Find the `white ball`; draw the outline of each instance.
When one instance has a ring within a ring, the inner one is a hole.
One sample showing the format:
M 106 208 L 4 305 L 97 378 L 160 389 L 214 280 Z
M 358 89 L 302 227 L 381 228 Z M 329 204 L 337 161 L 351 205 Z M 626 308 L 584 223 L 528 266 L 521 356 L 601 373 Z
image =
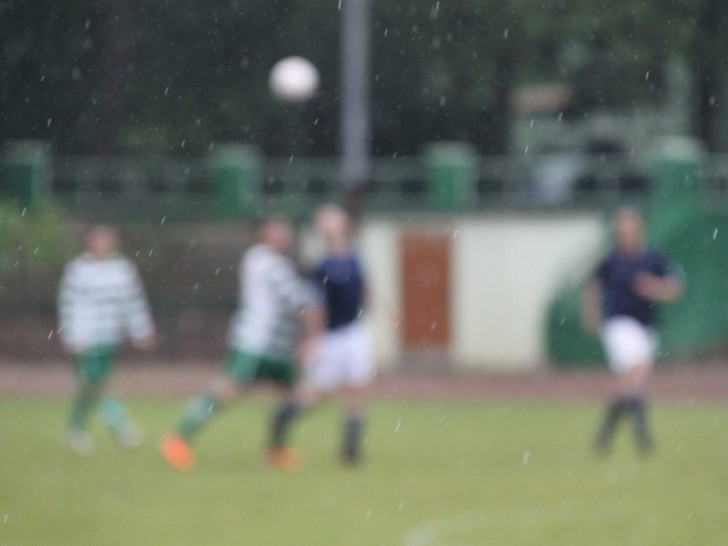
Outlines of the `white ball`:
M 291 103 L 300 103 L 310 100 L 317 91 L 319 83 L 319 73 L 315 66 L 305 58 L 297 56 L 291 56 L 278 61 L 273 67 L 270 73 L 269 85 L 272 92 L 280 101 Z

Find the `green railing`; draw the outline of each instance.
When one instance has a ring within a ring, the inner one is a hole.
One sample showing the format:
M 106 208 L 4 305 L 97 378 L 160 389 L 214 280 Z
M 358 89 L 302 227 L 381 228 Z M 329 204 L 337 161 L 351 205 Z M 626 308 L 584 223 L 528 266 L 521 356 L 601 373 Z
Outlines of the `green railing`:
M 320 202 L 340 199 L 343 193 L 337 159 L 309 157 L 264 158 L 256 154 L 255 149 L 233 145 L 221 146 L 208 158 L 170 158 L 47 156 L 43 161 L 44 192 L 18 192 L 32 181 L 29 174 L 23 182 L 21 174 L 33 171 L 16 166 L 17 161 L 30 161 L 28 153 L 5 156 L 4 169 L 0 171 L 0 195 L 21 195 L 26 206 L 30 195 L 49 194 L 73 215 L 84 218 L 141 219 L 165 221 L 242 218 L 269 213 L 284 213 L 303 218 Z M 364 191 L 365 208 L 373 213 L 464 212 L 610 207 L 626 201 L 641 200 L 646 193 L 648 165 L 647 157 L 632 154 L 592 156 L 572 154 L 546 155 L 476 156 L 467 145 L 460 143 L 438 143 L 427 147 L 421 157 L 374 158 L 371 163 L 371 175 Z M 728 161 L 722 161 L 719 172 L 728 181 Z M 30 143 L 30 150 L 44 150 L 36 143 Z
M 631 158 L 619 157 L 593 161 L 557 191 L 551 192 L 534 178 L 541 164 L 554 159 L 536 156 L 527 159 L 510 157 L 478 158 L 478 170 L 471 198 L 455 205 L 439 206 L 428 185 L 425 167 L 419 158 L 376 159 L 372 162 L 371 177 L 364 192 L 366 208 L 372 212 L 399 213 L 448 211 L 473 212 L 488 210 L 542 209 L 603 206 L 641 198 L 646 188 L 646 169 Z M 58 157 L 53 163 L 52 192 L 55 198 L 73 213 L 85 217 L 116 215 L 123 217 L 156 218 L 160 220 L 209 219 L 226 216 L 206 160 L 110 159 L 75 157 Z M 328 158 L 270 158 L 264 162 L 262 179 L 250 191 L 255 194 L 254 214 L 287 213 L 296 216 L 304 215 L 320 202 L 341 199 L 343 189 L 339 180 L 337 160 Z

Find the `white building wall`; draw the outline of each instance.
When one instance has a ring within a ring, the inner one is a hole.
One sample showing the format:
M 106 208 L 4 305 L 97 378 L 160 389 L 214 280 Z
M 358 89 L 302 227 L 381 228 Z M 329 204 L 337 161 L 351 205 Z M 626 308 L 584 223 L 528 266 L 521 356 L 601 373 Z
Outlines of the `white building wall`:
M 367 319 L 373 339 L 378 366 L 382 369 L 395 365 L 399 359 L 401 349 L 398 319 L 397 315 L 402 297 L 399 258 L 399 235 L 400 227 L 395 221 L 379 220 L 369 220 L 364 225 L 359 236 L 359 246 L 370 290 L 370 304 L 367 314 Z
M 556 291 L 575 268 L 584 267 L 583 258 L 592 256 L 602 241 L 604 229 L 600 214 L 571 214 L 535 216 L 523 214 L 498 217 L 453 219 L 449 222 L 438 221 L 436 232 L 452 234 L 452 343 L 450 350 L 454 364 L 459 367 L 493 369 L 531 369 L 540 365 L 547 357 L 543 336 L 548 305 Z M 423 233 L 433 232 L 433 222 L 372 219 L 362 225 L 359 244 L 376 302 L 368 314 L 378 361 L 383 368 L 396 364 L 401 353 L 400 332 L 393 322 L 389 308 L 398 307 L 402 300 L 399 246 L 402 231 L 417 232 L 420 225 Z
M 599 216 L 581 215 L 535 217 L 523 215 L 479 220 L 464 220 L 459 222 L 453 260 L 453 337 L 451 350 L 454 363 L 462 367 L 525 369 L 536 367 L 547 358 L 544 342 L 544 331 L 547 308 L 555 293 L 582 257 L 592 255 L 602 239 L 603 227 Z

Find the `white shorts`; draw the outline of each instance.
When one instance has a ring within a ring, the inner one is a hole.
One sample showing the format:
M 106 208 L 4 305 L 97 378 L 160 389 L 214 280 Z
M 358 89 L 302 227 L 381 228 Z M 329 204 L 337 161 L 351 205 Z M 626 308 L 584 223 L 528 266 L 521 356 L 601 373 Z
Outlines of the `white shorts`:
M 305 374 L 306 382 L 320 392 L 329 392 L 344 386 L 365 386 L 371 382 L 375 372 L 370 339 L 368 331 L 362 323 L 358 321 L 349 325 L 335 330 L 329 331 L 323 335 L 319 355 L 307 368 Z
M 601 336 L 610 368 L 617 374 L 625 374 L 637 366 L 642 365 L 653 366 L 659 339 L 654 329 L 646 326 L 634 318 L 626 316 L 618 316 L 607 319 L 602 328 Z

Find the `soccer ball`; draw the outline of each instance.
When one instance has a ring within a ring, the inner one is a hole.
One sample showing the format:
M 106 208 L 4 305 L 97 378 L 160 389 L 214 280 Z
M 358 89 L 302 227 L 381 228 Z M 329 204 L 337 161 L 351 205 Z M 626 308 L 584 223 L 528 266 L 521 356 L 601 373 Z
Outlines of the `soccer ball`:
M 305 58 L 296 56 L 291 56 L 278 61 L 273 67 L 270 73 L 269 86 L 274 96 L 285 103 L 301 103 L 310 100 L 317 91 L 319 83 L 319 73 L 315 66 Z

